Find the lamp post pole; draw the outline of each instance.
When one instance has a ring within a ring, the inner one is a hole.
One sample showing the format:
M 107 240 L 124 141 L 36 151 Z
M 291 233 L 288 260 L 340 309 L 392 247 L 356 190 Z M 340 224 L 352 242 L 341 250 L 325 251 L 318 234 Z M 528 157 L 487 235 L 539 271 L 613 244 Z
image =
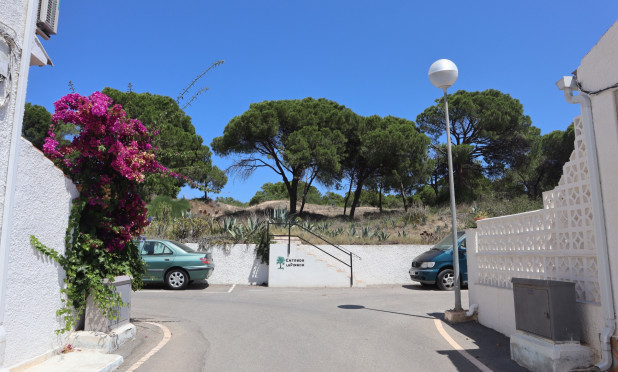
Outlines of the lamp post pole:
M 462 311 L 461 300 L 460 285 L 459 254 L 457 232 L 456 204 L 455 200 L 453 167 L 452 160 L 450 125 L 448 107 L 447 88 L 454 84 L 458 76 L 458 71 L 456 66 L 452 61 L 445 59 L 440 59 L 432 64 L 429 71 L 429 78 L 432 84 L 437 87 L 443 89 L 444 95 L 447 147 L 447 151 L 449 182 L 450 202 L 452 225 L 452 230 L 453 248 L 452 252 L 453 258 L 454 278 L 455 306 L 454 311 Z

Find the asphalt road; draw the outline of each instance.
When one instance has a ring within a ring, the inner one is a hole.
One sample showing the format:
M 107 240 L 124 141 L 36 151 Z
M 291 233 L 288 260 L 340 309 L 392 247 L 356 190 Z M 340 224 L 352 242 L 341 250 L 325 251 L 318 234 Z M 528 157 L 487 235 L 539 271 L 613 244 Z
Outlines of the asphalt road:
M 117 350 L 126 360 L 118 371 L 399 371 L 479 371 L 478 367 L 462 356 L 438 331 L 435 319 L 441 319 L 444 311 L 454 306 L 453 293 L 428 289 L 415 285 L 341 289 L 323 288 L 307 289 L 212 285 L 200 284 L 183 291 L 170 291 L 157 286 L 132 294 L 132 322 L 139 328 L 136 339 Z M 446 333 L 472 357 L 494 371 L 526 371 L 509 359 L 509 339 L 476 323 L 452 325 L 439 321 Z M 467 290 L 462 292 L 462 303 L 467 305 Z M 164 329 L 168 329 L 172 337 L 165 337 Z

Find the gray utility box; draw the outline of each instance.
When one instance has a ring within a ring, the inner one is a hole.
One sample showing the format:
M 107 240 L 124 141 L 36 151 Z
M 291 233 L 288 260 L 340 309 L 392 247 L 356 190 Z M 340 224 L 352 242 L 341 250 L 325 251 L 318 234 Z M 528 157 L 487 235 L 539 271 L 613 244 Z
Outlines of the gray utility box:
M 512 278 L 515 310 L 516 329 L 557 342 L 580 342 L 580 325 L 576 315 L 576 306 L 575 283 L 562 281 Z

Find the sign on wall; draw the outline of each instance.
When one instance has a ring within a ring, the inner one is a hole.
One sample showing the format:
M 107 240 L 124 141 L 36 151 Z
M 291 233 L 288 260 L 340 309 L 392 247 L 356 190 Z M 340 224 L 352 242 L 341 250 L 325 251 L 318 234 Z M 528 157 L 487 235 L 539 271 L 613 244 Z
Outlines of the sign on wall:
M 284 267 L 303 267 L 306 265 L 304 264 L 305 260 L 303 259 L 285 258 L 282 256 L 278 256 L 277 259 L 276 264 L 280 266 L 279 267 L 278 269 L 284 269 Z

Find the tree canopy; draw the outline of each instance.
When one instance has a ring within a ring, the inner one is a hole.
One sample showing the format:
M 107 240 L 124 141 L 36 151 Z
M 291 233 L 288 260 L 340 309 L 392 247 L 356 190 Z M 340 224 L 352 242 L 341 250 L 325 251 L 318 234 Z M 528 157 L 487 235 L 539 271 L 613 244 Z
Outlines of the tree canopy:
M 427 147 L 429 143 L 429 138 L 417 130 L 414 122 L 404 119 L 391 116 L 383 117 L 375 115 L 363 119 L 361 124 L 355 127 L 351 127 L 347 133 L 348 140 L 347 153 L 344 170 L 350 179 L 350 186 L 355 183 L 356 187 L 350 211 L 350 217 L 354 217 L 356 207 L 360 198 L 362 189 L 366 181 L 373 177 L 386 177 L 399 186 L 404 182 L 404 177 L 412 177 L 416 174 L 423 171 L 423 163 L 426 159 Z
M 250 200 L 249 205 L 256 205 L 263 202 L 273 200 L 280 200 L 289 199 L 289 195 L 285 184 L 282 182 L 270 183 L 268 182 L 262 185 L 262 186 Z M 299 184 L 299 193 L 303 192 L 307 187 L 308 191 L 305 197 L 307 203 L 318 204 L 324 204 L 321 193 L 319 191 L 315 186 L 305 186 L 305 183 L 301 181 Z
M 523 155 L 528 151 L 531 145 L 531 131 L 534 131 L 529 117 L 523 113 L 523 105 L 516 99 L 497 90 L 490 89 L 480 92 L 469 92 L 461 90 L 448 96 L 452 143 L 453 143 L 453 160 L 456 188 L 460 190 L 470 187 L 466 183 L 471 181 L 470 172 L 492 177 L 499 177 Z M 444 154 L 444 147 L 440 145 L 440 140 L 446 130 L 443 99 L 436 99 L 436 103 L 417 116 L 417 122 L 421 130 L 432 138 L 433 148 L 439 154 Z
M 258 168 L 268 168 L 280 176 L 288 192 L 290 200 L 290 213 L 297 213 L 298 189 L 299 183 L 302 179 L 308 187 L 304 188 L 301 199 L 304 203 L 306 192 L 315 180 L 327 184 L 332 182 L 341 169 L 341 162 L 344 156 L 346 139 L 341 129 L 353 125 L 358 120 L 358 116 L 344 106 L 326 99 L 305 98 L 300 100 L 267 101 L 251 104 L 248 110 L 239 116 L 233 118 L 225 127 L 223 136 L 214 138 L 211 146 L 217 155 L 226 156 L 238 154 L 244 156 L 237 160 L 230 170 L 239 172 L 240 175 L 247 177 Z
M 507 173 L 503 181 L 500 185 L 508 191 L 513 192 L 525 193 L 532 199 L 540 199 L 542 192 L 552 189 L 557 186 L 562 175 L 563 166 L 569 159 L 574 149 L 574 142 L 575 138 L 574 125 L 572 124 L 564 131 L 557 130 L 544 135 L 540 135 L 540 130 L 535 131 L 535 135 L 531 136 L 531 146 L 529 151 L 518 158 L 511 169 Z
M 169 97 L 147 93 L 123 92 L 107 87 L 102 92 L 112 98 L 115 103 L 121 104 L 131 118 L 139 119 L 150 130 L 158 131 L 153 143 L 156 148 L 157 159 L 162 165 L 175 172 L 195 181 L 206 189 L 215 192 L 221 189 L 227 181 L 222 171 L 212 164 L 211 158 L 212 154 L 208 146 L 204 145 L 201 136 L 197 135 L 190 117 L 180 108 L 175 100 Z M 170 177 L 158 175 L 147 176 L 144 188 L 144 192 L 149 195 L 167 195 L 174 198 L 186 183 L 181 180 Z
M 44 141 L 48 134 L 51 124 L 52 117 L 45 107 L 38 105 L 33 105 L 30 103 L 26 103 L 24 113 L 22 131 L 22 136 L 27 139 L 37 148 L 42 151 Z M 77 134 L 78 132 L 74 124 L 68 123 L 58 123 L 54 128 L 55 137 L 58 141 L 60 145 L 67 145 L 70 141 L 65 137 Z

